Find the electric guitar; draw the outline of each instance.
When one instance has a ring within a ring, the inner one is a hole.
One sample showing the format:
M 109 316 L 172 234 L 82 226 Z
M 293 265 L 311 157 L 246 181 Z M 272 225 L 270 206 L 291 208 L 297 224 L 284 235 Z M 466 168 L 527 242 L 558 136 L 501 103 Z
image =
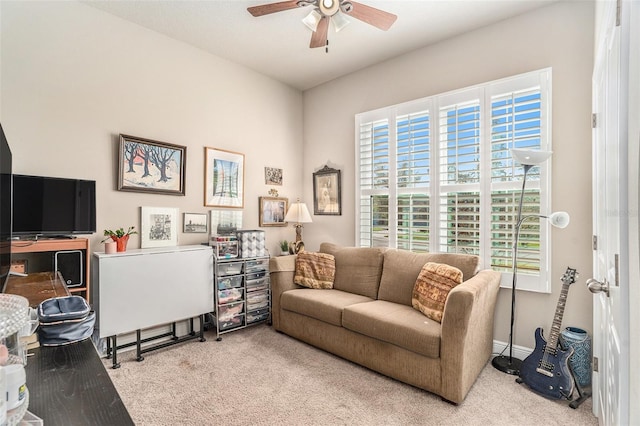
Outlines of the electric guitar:
M 520 371 L 519 383 L 523 382 L 536 392 L 547 398 L 553 399 L 570 398 L 574 388 L 574 380 L 567 362 L 573 353 L 573 348 L 564 351 L 558 344 L 562 322 L 569 286 L 574 283 L 577 275 L 576 270 L 568 267 L 562 278 L 563 285 L 556 309 L 548 342 L 543 336 L 543 328 L 537 328 L 535 335 L 535 350 L 523 361 Z

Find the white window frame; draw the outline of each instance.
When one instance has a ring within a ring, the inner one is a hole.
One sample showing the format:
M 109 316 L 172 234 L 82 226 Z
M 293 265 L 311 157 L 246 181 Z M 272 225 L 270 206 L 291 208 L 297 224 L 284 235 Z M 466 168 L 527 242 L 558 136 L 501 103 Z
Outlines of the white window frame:
M 430 182 L 424 189 L 430 200 L 429 252 L 441 251 L 439 246 L 440 234 L 440 194 L 446 188 L 440 185 L 440 151 L 439 116 L 441 107 L 478 97 L 480 109 L 480 184 L 470 184 L 467 188 L 459 184 L 450 185 L 459 193 L 462 188 L 480 192 L 480 242 L 479 253 L 482 268 L 490 268 L 491 261 L 491 225 L 489 218 L 491 210 L 491 190 L 512 189 L 519 198 L 522 181 L 517 178 L 507 182 L 491 182 L 491 139 L 490 141 L 492 96 L 521 90 L 527 86 L 539 86 L 541 97 L 541 117 L 540 150 L 551 150 L 551 93 L 551 67 L 522 74 L 371 111 L 355 114 L 356 219 L 355 240 L 358 246 L 361 240 L 361 211 L 360 199 L 363 194 L 389 194 L 389 247 L 396 248 L 396 232 L 398 221 L 397 194 L 416 191 L 415 189 L 397 188 L 395 125 L 396 117 L 425 110 L 429 110 L 430 124 Z M 360 125 L 387 118 L 389 129 L 389 191 L 377 189 L 363 190 L 360 186 Z M 550 227 L 545 220 L 540 220 L 540 255 L 539 274 L 526 274 L 519 270 L 518 290 L 546 293 L 551 292 L 551 260 Z M 539 180 L 527 179 L 526 189 L 540 189 L 540 213 L 545 214 L 551 213 L 551 159 L 539 166 Z M 511 288 L 512 271 L 502 270 L 501 287 Z M 522 167 L 516 163 L 513 168 Z

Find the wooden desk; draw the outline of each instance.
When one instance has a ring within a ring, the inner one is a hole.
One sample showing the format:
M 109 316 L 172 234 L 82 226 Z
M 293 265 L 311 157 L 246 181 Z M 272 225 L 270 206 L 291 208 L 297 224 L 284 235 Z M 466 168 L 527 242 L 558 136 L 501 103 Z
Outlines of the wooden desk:
M 42 272 L 40 273 L 31 273 L 26 277 L 10 276 L 4 291 L 6 293 L 19 295 L 28 299 L 30 306 L 36 308 L 42 301 L 54 297 L 70 296 L 70 292 L 66 286 L 64 280 L 59 272 Z
M 29 357 L 26 369 L 26 380 L 29 393 L 29 411 L 43 420 L 46 426 L 67 425 L 115 425 L 120 426 L 135 425 L 130 416 L 97 353 L 90 338 L 80 342 L 56 347 L 41 347 L 33 350 L 34 355 Z

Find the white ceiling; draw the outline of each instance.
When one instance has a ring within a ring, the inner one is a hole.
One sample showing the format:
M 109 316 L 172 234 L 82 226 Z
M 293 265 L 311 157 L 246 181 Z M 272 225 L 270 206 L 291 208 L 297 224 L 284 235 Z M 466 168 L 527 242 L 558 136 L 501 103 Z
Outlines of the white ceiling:
M 350 17 L 351 24 L 338 33 L 329 28 L 329 53 L 323 48 L 309 49 L 311 31 L 300 21 L 311 11 L 311 7 L 303 7 L 254 18 L 248 11 L 247 7 L 273 2 L 268 0 L 172 0 L 168 1 L 112 0 L 89 0 L 86 4 L 245 66 L 301 90 L 305 90 L 338 77 L 450 37 L 547 5 L 558 0 L 405 0 L 387 1 L 359 0 L 364 4 L 396 14 L 399 18 L 387 32 Z

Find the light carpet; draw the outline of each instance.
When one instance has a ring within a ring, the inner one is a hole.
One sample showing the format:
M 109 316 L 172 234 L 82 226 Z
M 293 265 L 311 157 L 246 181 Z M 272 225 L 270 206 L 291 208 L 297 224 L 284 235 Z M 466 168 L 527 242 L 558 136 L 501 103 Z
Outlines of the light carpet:
M 458 406 L 442 401 L 438 396 L 391 379 L 277 332 L 267 325 L 259 325 L 223 335 L 222 342 L 215 341 L 215 332 L 205 332 L 206 342 L 196 340 L 145 354 L 145 361 L 135 361 L 135 351 L 119 352 L 120 369 L 111 369 L 111 360 L 102 360 L 125 405 L 137 425 L 399 425 L 555 425 L 559 423 L 577 425 L 598 425 L 592 413 L 592 399 L 588 399 L 576 410 L 569 408 L 567 402 L 548 400 L 515 383 L 514 377 L 495 370 L 489 363 L 482 372 L 464 402 Z

